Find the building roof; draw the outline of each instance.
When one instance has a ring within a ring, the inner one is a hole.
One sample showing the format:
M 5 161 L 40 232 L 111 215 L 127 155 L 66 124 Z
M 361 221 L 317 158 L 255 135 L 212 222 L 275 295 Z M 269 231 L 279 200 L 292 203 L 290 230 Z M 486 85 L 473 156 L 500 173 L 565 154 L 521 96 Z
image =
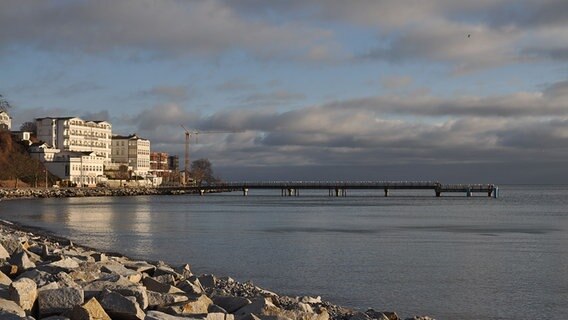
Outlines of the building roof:
M 140 137 L 135 133 L 127 136 L 119 135 L 114 135 L 113 134 L 112 139 L 131 140 L 149 140 Z
M 36 122 L 37 121 L 45 119 L 61 120 L 78 119 L 85 122 L 91 122 L 99 124 L 100 123 L 106 123 L 111 124 L 107 121 L 103 120 L 85 120 L 79 117 L 42 117 L 40 118 L 35 118 Z

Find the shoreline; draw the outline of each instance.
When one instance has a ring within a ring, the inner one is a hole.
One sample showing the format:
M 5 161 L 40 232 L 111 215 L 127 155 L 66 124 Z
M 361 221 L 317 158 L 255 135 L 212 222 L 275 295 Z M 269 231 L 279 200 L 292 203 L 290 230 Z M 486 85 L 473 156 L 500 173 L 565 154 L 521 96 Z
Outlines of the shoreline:
M 250 282 L 238 282 L 229 277 L 218 277 L 209 274 L 193 275 L 188 264 L 177 267 L 158 261 L 132 259 L 118 252 L 105 252 L 87 246 L 75 244 L 70 240 L 45 229 L 29 226 L 6 220 L 0 220 L 0 261 L 4 261 L 0 266 L 0 279 L 6 280 L 0 288 L 0 317 L 14 315 L 27 315 L 39 319 L 51 315 L 57 315 L 72 319 L 93 319 L 88 317 L 78 317 L 73 314 L 89 312 L 106 313 L 112 319 L 175 319 L 189 318 L 207 320 L 356 320 L 401 320 L 395 312 L 378 312 L 371 309 L 364 312 L 335 305 L 318 297 L 295 297 L 280 295 L 256 286 Z M 50 310 L 49 298 L 58 301 L 68 297 L 69 291 L 75 292 L 74 301 Z M 34 287 L 35 297 L 22 300 L 21 293 L 17 292 L 22 283 Z M 129 310 L 126 314 L 123 309 L 117 310 L 117 304 Z M 432 319 L 428 317 L 414 317 L 405 319 Z M 2 259 L 2 248 L 9 254 Z M 94 305 L 96 310 L 89 310 Z

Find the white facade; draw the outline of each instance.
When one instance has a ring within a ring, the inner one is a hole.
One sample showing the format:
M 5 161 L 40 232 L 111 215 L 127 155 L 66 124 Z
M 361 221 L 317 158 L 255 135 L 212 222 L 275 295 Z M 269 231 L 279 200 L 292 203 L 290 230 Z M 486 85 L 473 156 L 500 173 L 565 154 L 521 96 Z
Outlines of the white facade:
M 62 151 L 48 146 L 46 143 L 41 144 L 35 144 L 30 147 L 30 154 L 42 162 L 50 173 L 56 175 L 61 179 L 75 184 L 79 186 L 93 186 L 102 181 L 106 181 L 106 177 L 103 174 L 105 159 L 104 157 L 97 156 L 95 152 L 84 152 Z
M 135 134 L 128 136 L 122 136 L 116 135 L 112 137 L 111 152 L 111 157 L 112 163 L 123 164 L 133 168 L 133 173 L 139 176 L 146 176 L 150 169 L 150 141 L 139 137 Z
M 53 147 L 64 151 L 87 152 L 93 152 L 98 156 L 104 158 L 105 164 L 110 162 L 112 129 L 111 124 L 105 121 L 87 121 L 76 117 L 58 118 L 46 117 L 48 118 L 40 118 L 36 119 L 38 140 L 45 142 Z
M 2 110 L 1 112 L 0 110 L 0 129 L 11 130 L 11 118 L 8 114 L 7 112 Z

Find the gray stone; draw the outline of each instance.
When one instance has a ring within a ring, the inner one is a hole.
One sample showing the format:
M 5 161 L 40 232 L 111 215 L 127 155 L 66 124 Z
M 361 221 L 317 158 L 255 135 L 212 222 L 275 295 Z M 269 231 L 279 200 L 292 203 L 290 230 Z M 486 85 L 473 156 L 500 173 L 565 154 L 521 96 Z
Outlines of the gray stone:
M 189 315 L 204 314 L 208 314 L 208 309 L 212 302 L 207 296 L 203 295 L 197 298 L 193 298 L 186 301 L 163 307 L 158 307 L 158 311 L 161 311 L 170 314 L 178 316 Z
M 183 320 L 192 319 L 192 318 L 176 316 L 171 315 L 163 312 L 152 310 L 153 311 L 148 311 L 146 315 L 145 320 Z M 201 320 L 201 317 L 197 319 Z
M 196 285 L 187 280 L 183 280 L 185 281 L 181 281 L 175 286 L 178 288 L 189 294 L 194 294 L 198 295 L 204 293 L 203 289 L 200 285 Z
M 168 284 L 164 284 L 150 277 L 146 277 L 142 279 L 142 282 L 147 289 L 152 291 L 164 293 L 184 293 L 184 291 L 173 286 Z
M 17 251 L 22 249 L 21 243 L 17 240 L 16 239 L 9 237 L 11 238 L 0 239 L 0 242 L 10 255 L 12 255 Z
M 193 276 L 193 273 L 191 272 L 191 268 L 189 264 L 185 264 L 175 268 L 174 270 L 182 276 L 182 279 L 188 279 L 188 278 Z
M 12 255 L 9 261 L 12 265 L 15 265 L 18 269 L 17 273 L 21 273 L 29 269 L 34 268 L 37 266 L 30 259 L 27 253 L 23 251 L 22 251 Z
M 142 309 L 146 309 L 148 307 L 149 303 L 149 298 L 147 293 L 147 289 L 143 286 L 132 286 L 128 287 L 118 287 L 118 288 L 111 290 L 117 292 L 124 296 L 131 296 L 135 298 L 139 305 Z
M 19 315 L 2 310 L 0 310 L 0 319 L 5 320 L 16 320 L 27 319 L 27 317 L 25 318 L 19 316 Z
M 7 275 L 0 271 L 0 285 L 9 285 L 13 282 L 12 281 Z
M 189 300 L 188 296 L 177 294 L 162 293 L 151 291 L 147 291 L 148 299 L 148 306 L 154 308 L 154 307 L 163 306 L 174 304 L 179 302 L 183 302 Z
M 223 308 L 215 304 L 213 304 L 208 307 L 208 313 L 222 313 L 226 314 L 229 312 Z
M 227 311 L 229 313 L 233 313 L 236 311 L 249 304 L 251 304 L 250 300 L 242 297 L 224 296 L 217 296 L 212 299 L 215 304 L 221 307 Z
M 29 313 L 32 309 L 34 305 L 37 298 L 37 287 L 36 283 L 32 280 L 28 278 L 22 278 L 13 282 L 10 286 L 9 291 L 11 300 L 15 302 L 25 311 Z
M 134 297 L 126 297 L 118 293 L 105 290 L 102 295 L 100 303 L 109 316 L 114 319 L 124 319 L 128 320 L 133 319 L 144 319 L 145 315 L 143 311 L 138 304 Z
M 109 264 L 111 263 L 102 266 L 100 271 L 105 272 L 119 275 L 125 278 L 134 283 L 138 283 L 142 279 L 142 275 L 139 273 L 133 270 L 127 268 L 120 264 Z
M 172 268 L 168 266 L 163 265 L 158 267 L 157 268 L 154 272 L 153 276 L 156 277 L 163 275 L 172 275 L 176 280 L 180 280 L 182 279 L 182 275 L 177 272 Z
M 45 318 L 41 318 L 41 320 L 71 320 L 71 319 L 65 316 L 57 315 L 53 315 L 55 316 L 50 316 Z
M 0 311 L 7 313 L 14 314 L 21 317 L 25 317 L 26 316 L 25 312 L 18 304 L 13 301 L 5 299 L 0 299 Z
M 101 262 L 108 261 L 108 260 L 107 256 L 103 253 L 94 253 L 90 256 L 93 257 L 94 261 L 99 262 Z
M 156 268 L 155 266 L 148 263 L 144 261 L 132 261 L 128 262 L 124 262 L 123 265 L 127 268 L 135 271 L 141 273 L 148 273 L 153 272 Z
M 8 259 L 10 258 L 10 254 L 9 253 L 6 249 L 5 247 L 0 244 L 0 259 Z
M 67 257 L 60 260 L 52 262 L 45 266 L 52 267 L 55 269 L 58 269 L 66 271 L 70 271 L 74 269 L 79 268 L 79 263 L 73 259 L 68 257 Z
M 85 298 L 89 299 L 96 296 L 105 289 L 111 290 L 115 290 L 121 288 L 127 288 L 133 286 L 137 286 L 125 278 L 116 275 L 116 279 L 106 280 L 96 280 L 88 283 L 83 286 L 83 290 L 85 291 Z
M 82 305 L 74 307 L 71 313 L 71 318 L 74 320 L 111 320 L 110 316 L 105 312 L 103 308 L 98 301 L 94 297 Z
M 214 288 L 216 283 L 216 279 L 214 275 L 209 274 L 205 274 L 198 277 L 199 281 L 203 288 Z
M 74 306 L 83 304 L 84 300 L 84 294 L 82 288 L 72 287 L 62 287 L 62 288 L 42 290 L 39 291 L 38 298 L 39 314 L 42 316 L 47 316 L 55 314 L 59 314 L 71 310 Z
M 155 274 L 152 278 L 157 281 L 164 284 L 173 285 L 175 286 L 176 281 L 175 277 L 171 274 L 161 274 L 163 275 L 155 276 Z
M 34 281 L 38 287 L 42 287 L 49 283 L 57 281 L 57 278 L 53 275 L 44 271 L 40 271 L 36 269 L 32 269 L 25 272 L 20 275 L 19 275 L 17 279 L 26 278 L 28 278 Z

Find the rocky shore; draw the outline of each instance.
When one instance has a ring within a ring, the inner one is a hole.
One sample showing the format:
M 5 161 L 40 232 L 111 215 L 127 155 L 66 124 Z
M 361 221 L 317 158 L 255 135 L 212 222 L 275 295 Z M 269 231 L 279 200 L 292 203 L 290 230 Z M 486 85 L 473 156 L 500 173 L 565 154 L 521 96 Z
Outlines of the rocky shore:
M 54 198 L 77 197 L 91 197 L 114 196 L 125 196 L 148 195 L 176 195 L 190 193 L 194 193 L 197 191 L 162 188 L 149 188 L 142 187 L 138 188 L 51 188 L 47 189 L 41 188 L 30 188 L 0 189 L 0 199 L 33 198 Z
M 256 286 L 250 282 L 238 282 L 231 278 L 205 274 L 199 275 L 193 274 L 189 265 L 173 266 L 160 262 L 134 260 L 119 254 L 104 253 L 75 244 L 68 240 L 0 220 L 0 319 L 69 319 L 73 320 L 132 319 L 164 320 L 173 319 L 224 320 L 400 320 L 399 316 L 393 312 L 369 310 L 362 312 L 334 305 L 317 297 L 295 297 L 280 295 Z M 428 317 L 415 317 L 409 319 L 432 320 Z

